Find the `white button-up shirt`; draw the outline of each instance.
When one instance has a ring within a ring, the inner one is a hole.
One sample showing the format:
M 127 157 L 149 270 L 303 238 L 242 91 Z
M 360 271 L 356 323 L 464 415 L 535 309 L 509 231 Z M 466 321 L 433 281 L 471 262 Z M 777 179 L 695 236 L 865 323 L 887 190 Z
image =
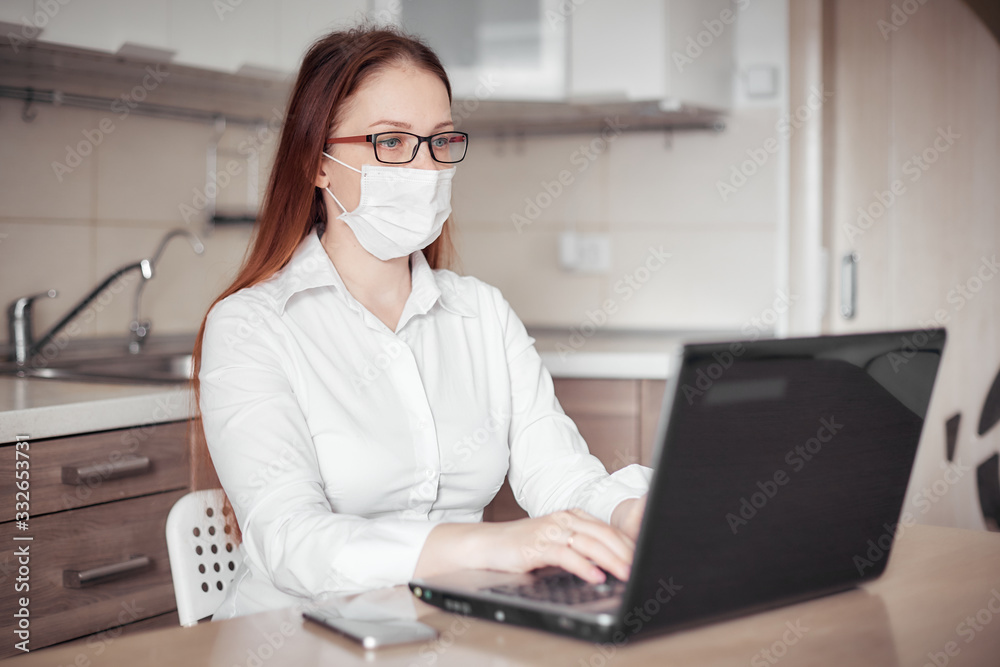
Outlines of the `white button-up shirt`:
M 207 318 L 203 342 L 200 408 L 209 452 L 243 533 L 243 561 L 214 620 L 291 605 L 307 600 L 406 583 L 412 576 L 428 533 L 441 522 L 478 522 L 507 475 L 516 499 L 532 518 L 576 506 L 607 522 L 619 501 L 646 493 L 652 469 L 634 463 L 609 476 L 554 397 L 552 380 L 524 327 L 498 289 L 475 278 L 430 267 L 421 251 L 411 253 L 411 291 L 394 332 L 350 294 L 314 230 L 303 240 L 286 266 L 266 281 L 241 290 L 215 304 Z

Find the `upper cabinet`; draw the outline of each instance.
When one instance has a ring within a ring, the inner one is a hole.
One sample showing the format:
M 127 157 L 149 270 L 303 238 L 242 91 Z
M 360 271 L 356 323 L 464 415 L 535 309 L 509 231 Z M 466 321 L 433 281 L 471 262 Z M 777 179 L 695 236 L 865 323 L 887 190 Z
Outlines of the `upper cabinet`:
M 734 27 L 741 2 L 730 0 L 593 0 L 572 5 L 570 43 L 569 100 L 624 100 L 631 101 L 658 100 L 663 111 L 676 111 L 684 106 L 724 111 L 731 107 L 734 70 Z
M 351 26 L 366 18 L 376 24 L 395 24 L 425 39 L 438 53 L 449 74 L 462 128 L 518 133 L 601 129 L 605 118 L 624 118 L 630 128 L 723 127 L 720 116 L 732 107 L 735 23 L 747 0 L 284 0 L 280 3 L 257 0 L 165 0 L 161 2 L 126 0 L 91 0 L 86 3 L 36 3 L 29 0 L 11 0 L 0 9 L 5 31 L 52 43 L 250 77 L 249 81 L 291 82 L 310 43 L 332 29 Z
M 221 72 L 291 76 L 297 71 L 305 51 L 313 40 L 337 26 L 351 24 L 368 12 L 368 0 L 284 0 L 280 3 L 261 0 L 166 0 L 161 2 L 126 0 L 91 0 L 86 3 L 54 1 L 47 3 L 36 3 L 31 0 L 6 0 L 0 7 L 0 21 L 14 25 L 14 35 L 28 39 L 130 56 L 134 55 Z
M 572 6 L 572 0 L 506 0 L 499 2 L 480 0 L 374 0 L 373 7 L 376 14 L 423 38 L 437 53 L 448 71 L 454 98 L 563 101 L 568 93 L 568 37 L 570 30 L 567 11 L 561 4 Z
M 456 98 L 593 103 L 638 102 L 657 101 L 664 112 L 694 107 L 720 111 L 730 109 L 734 62 L 734 28 L 741 3 L 730 0 L 506 0 L 502 3 L 485 0 L 375 0 L 375 8 L 396 23 L 426 39 L 439 54 L 450 74 Z

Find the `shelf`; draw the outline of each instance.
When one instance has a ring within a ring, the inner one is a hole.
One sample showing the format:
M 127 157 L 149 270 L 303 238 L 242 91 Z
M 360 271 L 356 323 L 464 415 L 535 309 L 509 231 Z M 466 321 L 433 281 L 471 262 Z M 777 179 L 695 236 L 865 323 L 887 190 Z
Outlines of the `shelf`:
M 597 134 L 605 131 L 620 132 L 662 130 L 705 130 L 720 131 L 725 129 L 725 115 L 717 111 L 690 107 L 668 109 L 658 100 L 592 102 L 493 101 L 457 100 L 452 108 L 457 128 L 470 133 L 492 133 L 499 136 L 580 133 Z
M 149 72 L 153 71 L 165 85 L 146 86 L 142 102 L 131 109 L 131 113 L 198 122 L 213 122 L 221 116 L 230 124 L 256 125 L 281 123 L 295 75 L 266 72 L 225 73 L 132 56 L 128 57 L 91 50 L 38 42 L 16 48 L 0 37 L 0 97 L 25 100 L 27 104 L 44 103 L 104 110 L 145 81 L 155 83 Z M 658 101 L 589 101 L 553 102 L 457 99 L 452 107 L 457 128 L 470 133 L 504 136 L 662 130 L 723 130 L 724 114 L 713 110 L 692 108 L 667 109 Z

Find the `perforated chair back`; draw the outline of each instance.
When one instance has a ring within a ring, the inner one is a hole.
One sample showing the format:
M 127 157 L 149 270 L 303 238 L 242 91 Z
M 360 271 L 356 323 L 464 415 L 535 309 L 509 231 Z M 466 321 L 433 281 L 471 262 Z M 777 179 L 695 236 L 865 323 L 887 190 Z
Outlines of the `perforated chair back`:
M 225 598 L 230 584 L 243 559 L 233 536 L 225 532 L 225 517 L 223 513 L 224 495 L 220 488 L 192 492 L 180 498 L 170 510 L 166 523 L 166 540 L 180 624 L 184 626 L 196 625 L 198 621 L 215 613 Z

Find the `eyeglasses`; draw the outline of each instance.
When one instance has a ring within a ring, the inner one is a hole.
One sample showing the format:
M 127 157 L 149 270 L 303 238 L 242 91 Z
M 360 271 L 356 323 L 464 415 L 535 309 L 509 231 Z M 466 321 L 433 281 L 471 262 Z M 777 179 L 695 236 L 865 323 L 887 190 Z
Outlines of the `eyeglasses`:
M 327 139 L 325 146 L 339 143 L 370 142 L 373 146 L 376 159 L 380 162 L 392 164 L 402 164 L 411 162 L 417 155 L 421 142 L 427 141 L 432 159 L 441 163 L 456 163 L 462 161 L 466 154 L 468 142 L 468 133 L 454 131 L 437 133 L 429 136 L 420 136 L 408 132 L 395 131 Z

